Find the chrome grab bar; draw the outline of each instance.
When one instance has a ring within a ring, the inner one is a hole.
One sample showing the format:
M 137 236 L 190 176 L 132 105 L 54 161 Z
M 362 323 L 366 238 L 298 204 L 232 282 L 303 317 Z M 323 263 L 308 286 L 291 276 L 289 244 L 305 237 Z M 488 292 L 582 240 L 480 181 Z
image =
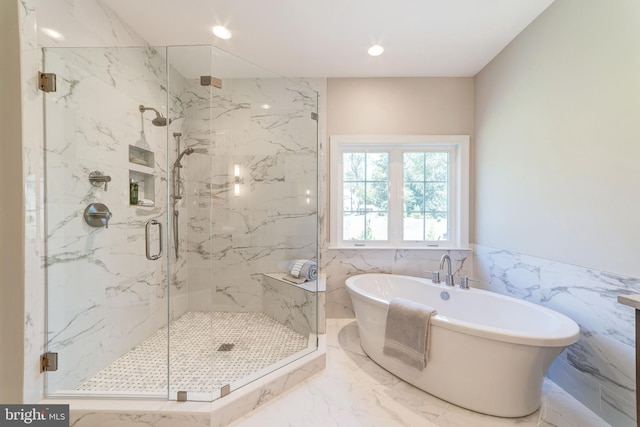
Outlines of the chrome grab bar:
M 145 226 L 145 242 L 146 258 L 153 261 L 157 260 L 162 256 L 163 252 L 163 230 L 161 222 L 154 219 L 147 222 Z M 153 225 L 158 225 L 159 235 L 159 252 L 155 255 L 151 255 L 150 240 L 150 227 Z

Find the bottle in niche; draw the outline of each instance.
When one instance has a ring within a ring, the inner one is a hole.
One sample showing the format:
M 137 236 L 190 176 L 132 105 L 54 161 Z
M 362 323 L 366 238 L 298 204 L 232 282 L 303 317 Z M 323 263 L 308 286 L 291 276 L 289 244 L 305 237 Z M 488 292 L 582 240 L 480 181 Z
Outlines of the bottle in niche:
M 133 205 L 137 205 L 138 203 L 138 184 L 132 180 L 130 182 L 130 204 Z

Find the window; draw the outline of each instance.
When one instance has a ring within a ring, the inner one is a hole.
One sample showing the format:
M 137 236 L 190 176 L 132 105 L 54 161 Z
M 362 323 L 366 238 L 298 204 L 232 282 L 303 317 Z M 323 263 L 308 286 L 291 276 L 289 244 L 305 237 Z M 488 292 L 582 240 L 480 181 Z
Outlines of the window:
M 331 136 L 331 240 L 334 247 L 425 247 L 430 246 L 468 248 L 468 216 L 469 136 L 448 135 L 444 136 Z

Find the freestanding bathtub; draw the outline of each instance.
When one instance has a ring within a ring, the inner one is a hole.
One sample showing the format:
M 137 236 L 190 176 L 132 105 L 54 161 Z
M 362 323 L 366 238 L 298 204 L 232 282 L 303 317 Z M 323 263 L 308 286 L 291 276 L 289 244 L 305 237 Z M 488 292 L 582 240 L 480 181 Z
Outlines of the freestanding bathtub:
M 534 412 L 540 405 L 543 378 L 552 362 L 564 348 L 578 341 L 579 327 L 573 320 L 552 310 L 521 300 L 482 290 L 453 288 L 442 284 L 433 284 L 431 280 L 414 277 L 388 274 L 364 274 L 347 278 L 346 283 L 355 310 L 362 348 L 377 364 L 409 383 L 429 393 L 454 404 L 482 413 L 504 417 L 522 417 Z M 437 314 L 431 319 L 429 359 L 425 369 L 420 370 L 383 354 L 387 307 L 394 296 L 408 299 L 436 308 Z

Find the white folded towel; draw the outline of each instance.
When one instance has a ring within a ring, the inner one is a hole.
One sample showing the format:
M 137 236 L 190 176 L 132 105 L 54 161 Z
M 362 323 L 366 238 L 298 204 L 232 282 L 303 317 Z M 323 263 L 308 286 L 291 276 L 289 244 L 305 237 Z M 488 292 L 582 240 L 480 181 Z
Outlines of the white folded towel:
M 429 344 L 429 331 L 431 318 L 437 311 L 432 307 L 402 298 L 394 298 L 390 301 L 387 313 L 383 354 L 397 359 L 421 370 L 425 368 L 428 360 Z
M 138 206 L 149 207 L 154 207 L 155 205 L 154 201 L 149 199 L 140 199 L 138 202 Z

